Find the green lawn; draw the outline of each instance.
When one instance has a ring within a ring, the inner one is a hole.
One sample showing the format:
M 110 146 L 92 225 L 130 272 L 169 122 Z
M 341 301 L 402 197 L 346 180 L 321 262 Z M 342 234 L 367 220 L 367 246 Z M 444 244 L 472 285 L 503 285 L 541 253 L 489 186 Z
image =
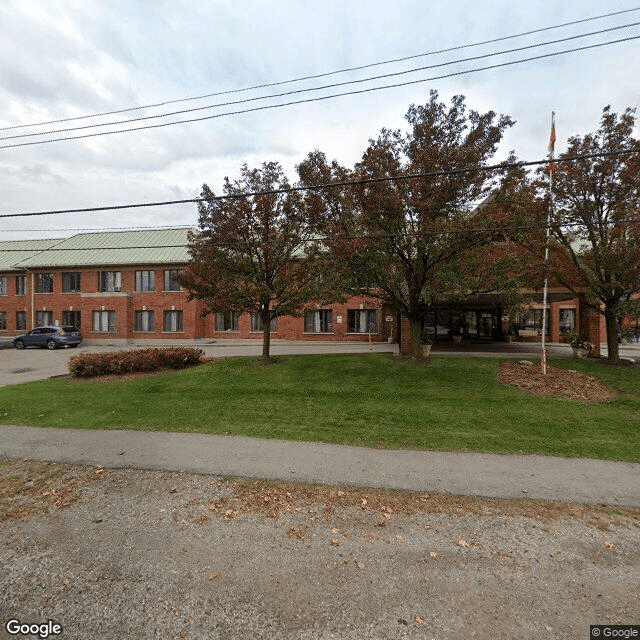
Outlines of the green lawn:
M 278 365 L 267 367 L 255 366 L 254 358 L 234 358 L 178 372 L 130 381 L 102 382 L 60 378 L 0 388 L 0 421 L 4 423 L 52 427 L 186 431 L 395 448 L 534 453 L 633 461 L 640 461 L 640 368 L 609 367 L 582 360 L 553 361 L 552 365 L 581 370 L 620 390 L 618 398 L 605 404 L 588 404 L 534 396 L 497 383 L 498 359 L 434 357 L 431 365 L 417 366 L 393 358 L 390 354 L 282 356 Z

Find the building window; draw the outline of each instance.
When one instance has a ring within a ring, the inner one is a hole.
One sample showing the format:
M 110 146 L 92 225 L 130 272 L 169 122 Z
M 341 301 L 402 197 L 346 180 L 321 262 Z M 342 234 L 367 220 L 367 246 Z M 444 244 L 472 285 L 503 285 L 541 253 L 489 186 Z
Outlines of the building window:
M 121 272 L 117 271 L 103 271 L 99 273 L 99 288 L 100 292 L 121 292 L 122 284 Z
M 7 329 L 7 312 L 2 311 L 4 312 L 0 312 L 0 331 L 6 331 Z
M 54 320 L 53 311 L 36 311 L 35 317 L 36 321 L 36 326 L 54 326 Z
M 77 292 L 81 292 L 81 276 L 80 272 L 67 272 L 62 274 L 62 290 L 64 293 Z
M 181 273 L 181 269 L 175 269 L 173 270 L 164 270 L 164 291 L 180 291 L 182 288 L 180 284 L 175 280 Z
M 7 295 L 7 277 L 5 276 L 0 276 L 0 295 Z
M 239 314 L 236 312 L 224 312 L 222 313 L 216 313 L 216 331 L 220 332 L 227 331 L 238 331 L 238 326 Z
M 155 271 L 151 270 L 141 270 L 135 272 L 135 290 L 137 291 L 144 292 L 155 291 L 156 285 L 156 276 Z
M 305 311 L 304 318 L 304 332 L 309 333 L 330 333 L 333 331 L 332 322 L 332 310 L 311 310 Z
M 18 275 L 15 279 L 15 287 L 16 295 L 24 295 L 26 292 L 26 277 L 23 275 Z
M 170 311 L 164 311 L 164 315 L 163 330 L 166 332 L 183 332 L 183 310 L 172 310 Z
M 134 316 L 134 330 L 141 332 L 151 332 L 155 331 L 155 313 L 151 310 L 136 310 Z
M 260 315 L 256 314 L 251 314 L 251 332 L 263 332 L 263 324 Z M 270 322 L 270 332 L 277 332 L 277 318 L 273 318 Z
M 571 333 L 575 332 L 576 326 L 576 309 L 560 309 L 559 326 L 560 334 Z
M 53 277 L 54 277 L 52 273 L 44 273 L 40 274 L 36 274 L 35 293 L 53 293 Z
M 350 333 L 360 333 L 377 332 L 377 314 L 376 310 L 371 310 L 351 309 L 347 311 L 347 318 L 348 326 L 347 331 Z
M 26 330 L 27 326 L 27 315 L 25 311 L 16 311 L 16 330 L 20 331 L 21 330 Z
M 529 334 L 535 333 L 538 335 L 542 335 L 542 309 L 533 309 L 527 313 L 519 314 L 516 319 L 518 328 L 519 330 Z M 548 308 L 545 313 L 546 316 L 545 321 L 545 335 L 550 335 L 549 310 Z
M 80 330 L 81 326 L 81 312 L 78 310 L 67 310 L 62 312 L 62 324 L 65 326 L 71 326 Z
M 92 324 L 92 330 L 95 332 L 115 332 L 116 328 L 116 312 L 111 310 L 105 310 L 103 311 L 93 311 Z

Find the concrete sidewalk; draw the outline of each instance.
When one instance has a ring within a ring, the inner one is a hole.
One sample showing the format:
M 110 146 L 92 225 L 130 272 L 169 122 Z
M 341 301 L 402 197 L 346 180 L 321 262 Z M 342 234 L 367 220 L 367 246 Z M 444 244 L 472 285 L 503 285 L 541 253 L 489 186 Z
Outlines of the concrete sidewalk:
M 640 464 L 541 456 L 507 455 L 416 451 L 383 450 L 317 443 L 304 443 L 214 435 L 157 432 L 57 429 L 10 426 L 0 426 L 0 458 L 23 459 L 120 468 L 132 468 L 260 478 L 348 486 L 384 488 L 514 499 L 528 498 L 620 506 L 640 507 Z

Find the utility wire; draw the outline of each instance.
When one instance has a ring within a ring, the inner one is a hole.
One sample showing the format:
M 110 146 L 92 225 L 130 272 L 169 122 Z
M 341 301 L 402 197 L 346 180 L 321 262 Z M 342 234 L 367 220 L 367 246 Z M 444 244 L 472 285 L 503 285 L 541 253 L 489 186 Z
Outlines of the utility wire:
M 548 226 L 546 222 L 537 224 L 487 227 L 477 227 L 441 230 L 421 231 L 408 231 L 392 233 L 382 233 L 308 237 L 300 236 L 299 241 L 301 245 L 311 242 L 326 242 L 358 240 L 375 240 L 398 237 L 423 237 L 468 234 L 509 233 L 527 231 L 544 231 Z M 61 251 L 67 252 L 100 251 L 117 251 L 147 249 L 167 249 L 188 248 L 190 244 L 169 244 L 163 245 L 156 244 L 150 245 L 75 247 L 64 247 L 56 246 L 39 249 L 0 249 L 1 253 L 41 253 Z M 239 247 L 241 243 L 231 241 L 227 242 L 209 241 L 204 240 L 200 243 L 212 247 Z M 588 227 L 585 222 L 575 222 L 559 223 L 552 223 L 551 227 L 574 228 Z M 619 220 L 611 223 L 611 227 L 627 225 L 640 225 L 640 218 Z M 67 240 L 62 238 L 61 242 Z
M 300 94 L 369 82 L 453 65 L 461 63 L 470 62 L 551 45 L 637 26 L 640 22 L 636 22 L 605 29 L 510 49 L 419 67 L 406 70 L 313 87 L 292 90 L 274 94 L 258 96 L 239 100 L 210 104 L 192 108 L 122 120 L 35 132 L 0 137 L 0 141 L 37 137 L 82 130 L 113 126 L 151 120 L 223 107 Z
M 493 69 L 511 66 L 525 62 L 544 59 L 579 51 L 583 51 L 634 40 L 640 39 L 640 35 L 605 42 L 534 56 L 527 58 L 474 68 L 433 77 L 350 91 L 304 99 L 259 106 L 241 110 L 231 111 L 205 116 L 169 122 L 101 132 L 74 136 L 69 136 L 36 141 L 15 143 L 0 146 L 0 149 L 39 145 L 49 143 L 90 138 L 127 132 L 145 130 L 215 119 L 227 116 L 236 115 L 273 109 L 300 104 L 323 101 L 334 98 L 360 94 L 412 85 Z
M 222 91 L 191 97 L 171 100 L 140 106 L 126 108 L 85 115 L 14 126 L 0 127 L 0 131 L 4 131 L 80 120 L 124 113 L 213 97 L 284 85 L 314 79 L 396 63 L 410 60 L 499 42 L 534 34 L 633 12 L 640 10 L 640 6 L 563 23 L 478 42 L 466 44 L 428 52 L 331 71 L 282 81 L 267 83 L 231 90 Z
M 549 159 L 535 161 L 507 162 L 491 165 L 458 169 L 391 176 L 337 182 L 306 186 L 295 186 L 264 191 L 214 196 L 207 198 L 195 198 L 165 201 L 73 209 L 53 210 L 12 214 L 0 214 L 0 218 L 26 217 L 75 213 L 97 212 L 182 204 L 212 202 L 227 200 L 233 200 L 270 195 L 275 195 L 306 191 L 323 190 L 341 187 L 416 179 L 461 175 L 474 172 L 503 170 L 507 169 L 549 164 Z M 640 148 L 595 153 L 554 159 L 555 164 L 582 160 L 640 153 Z

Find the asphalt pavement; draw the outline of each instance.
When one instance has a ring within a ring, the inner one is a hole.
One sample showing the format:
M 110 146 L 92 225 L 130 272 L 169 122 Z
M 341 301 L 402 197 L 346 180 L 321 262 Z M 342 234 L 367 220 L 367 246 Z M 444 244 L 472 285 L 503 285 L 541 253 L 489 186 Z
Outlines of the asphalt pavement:
M 462 453 L 372 449 L 331 444 L 254 439 L 244 437 L 183 433 L 36 428 L 0 425 L 0 458 L 23 459 L 101 466 L 109 468 L 131 468 L 258 478 L 345 486 L 370 487 L 515 499 L 526 498 L 624 506 L 640 507 L 640 464 L 541 456 Z
M 268 440 L 204 434 L 126 431 L 55 429 L 2 425 L 0 429 L 0 458 L 39 460 L 53 462 L 248 477 L 349 486 L 372 487 L 514 499 L 528 498 L 620 506 L 640 507 L 640 464 L 542 456 L 386 450 L 314 443 Z M 22 374 L 44 376 L 65 374 L 67 358 L 78 350 L 53 352 L 29 351 L 1 353 L 0 385 L 16 383 L 20 374 L 10 368 L 35 369 Z M 504 357 L 534 357 L 539 345 L 493 345 L 473 350 L 473 355 Z M 344 352 L 345 345 L 285 343 L 274 346 L 274 353 Z M 204 345 L 208 355 L 257 355 L 258 344 Z M 571 354 L 562 344 L 550 348 L 552 358 Z M 32 367 L 27 363 L 57 355 L 48 367 Z M 22 368 L 17 361 L 7 366 L 6 353 L 20 353 Z M 350 349 L 355 352 L 369 351 L 368 344 L 351 344 Z M 374 344 L 372 349 L 392 351 L 395 346 Z M 463 355 L 463 350 L 448 349 L 448 356 Z M 82 347 L 88 349 L 107 349 L 103 347 Z

